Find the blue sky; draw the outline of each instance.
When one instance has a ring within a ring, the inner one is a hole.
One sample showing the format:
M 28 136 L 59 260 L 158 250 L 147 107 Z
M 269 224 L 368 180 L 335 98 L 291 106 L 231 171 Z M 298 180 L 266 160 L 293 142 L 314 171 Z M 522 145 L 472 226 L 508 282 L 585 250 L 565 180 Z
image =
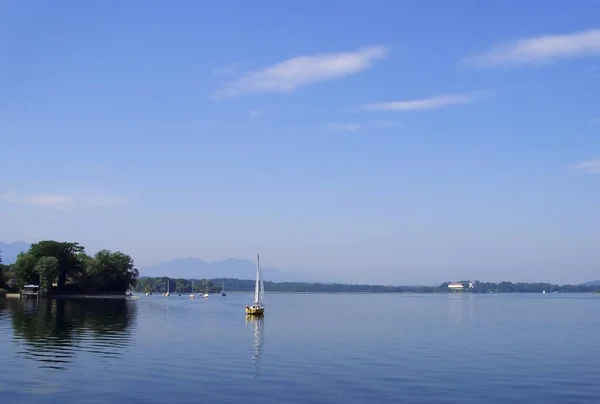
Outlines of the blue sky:
M 385 283 L 432 283 L 457 279 L 576 282 L 600 277 L 600 249 L 596 248 L 600 213 L 600 1 L 477 1 L 235 1 L 23 2 L 12 0 L 0 5 L 0 241 L 60 239 L 81 241 L 92 252 L 102 247 L 129 252 L 140 266 L 192 255 L 211 261 L 232 257 L 252 259 L 258 250 L 265 265 L 311 274 L 322 279 Z

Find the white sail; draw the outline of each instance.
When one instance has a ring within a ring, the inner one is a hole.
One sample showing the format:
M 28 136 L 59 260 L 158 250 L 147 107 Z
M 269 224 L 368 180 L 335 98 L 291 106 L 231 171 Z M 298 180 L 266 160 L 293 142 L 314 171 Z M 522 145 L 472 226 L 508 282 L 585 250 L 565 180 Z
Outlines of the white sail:
M 260 276 L 260 265 L 259 256 L 257 253 L 257 270 L 255 286 L 254 302 L 260 305 L 261 305 L 260 294 L 260 285 L 261 281 Z
M 260 301 L 261 306 L 264 305 L 264 284 L 262 274 L 262 267 L 261 269 L 259 265 L 260 281 L 260 291 L 259 295 Z

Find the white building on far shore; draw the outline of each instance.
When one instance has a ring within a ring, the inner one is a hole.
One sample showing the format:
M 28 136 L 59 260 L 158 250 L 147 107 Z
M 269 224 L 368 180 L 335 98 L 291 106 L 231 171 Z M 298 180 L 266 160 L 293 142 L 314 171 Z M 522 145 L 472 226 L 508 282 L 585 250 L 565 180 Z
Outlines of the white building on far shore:
M 464 290 L 464 287 L 462 283 L 455 282 L 453 283 L 449 283 L 448 286 L 449 289 L 455 291 L 460 291 Z

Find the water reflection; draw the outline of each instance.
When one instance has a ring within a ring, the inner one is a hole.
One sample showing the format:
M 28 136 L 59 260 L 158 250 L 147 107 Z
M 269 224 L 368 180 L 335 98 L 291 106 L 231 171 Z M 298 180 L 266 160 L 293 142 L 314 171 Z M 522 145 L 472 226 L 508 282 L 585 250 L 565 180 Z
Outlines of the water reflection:
M 4 303 L 11 318 L 14 339 L 20 346 L 20 350 L 16 353 L 24 358 L 40 362 L 42 367 L 58 369 L 66 369 L 68 363 L 72 362 L 77 354 L 88 353 L 103 359 L 121 359 L 124 350 L 131 340 L 131 326 L 135 323 L 136 307 L 135 303 L 121 299 L 61 299 L 55 300 L 37 299 L 11 300 Z
M 246 315 L 246 324 L 252 324 L 254 328 L 253 353 L 253 358 L 254 376 L 255 380 L 259 375 L 259 371 L 260 357 L 263 344 L 264 326 L 264 317 L 260 316 Z

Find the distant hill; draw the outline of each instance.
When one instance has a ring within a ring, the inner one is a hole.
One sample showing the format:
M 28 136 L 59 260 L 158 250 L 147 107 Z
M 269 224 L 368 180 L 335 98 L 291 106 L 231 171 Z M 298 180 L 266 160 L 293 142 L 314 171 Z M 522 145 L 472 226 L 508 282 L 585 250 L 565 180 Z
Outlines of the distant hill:
M 220 278 L 254 279 L 256 271 L 256 264 L 249 260 L 245 260 L 234 258 L 213 262 L 207 262 L 198 258 L 182 258 L 159 264 L 140 268 L 140 273 L 142 276 L 157 277 L 166 276 L 176 278 L 205 278 L 209 279 Z M 288 273 L 275 268 L 266 268 L 262 267 L 264 280 L 276 282 L 291 282 L 293 281 L 300 282 L 308 280 L 300 274 Z
M 14 263 L 18 254 L 22 252 L 26 251 L 30 248 L 30 244 L 25 242 L 21 242 L 17 241 L 17 242 L 8 243 L 0 242 L 0 248 L 2 260 L 4 264 L 10 264 Z
M 589 281 L 582 284 L 582 285 L 589 286 L 600 286 L 600 280 L 592 280 L 594 281 Z

